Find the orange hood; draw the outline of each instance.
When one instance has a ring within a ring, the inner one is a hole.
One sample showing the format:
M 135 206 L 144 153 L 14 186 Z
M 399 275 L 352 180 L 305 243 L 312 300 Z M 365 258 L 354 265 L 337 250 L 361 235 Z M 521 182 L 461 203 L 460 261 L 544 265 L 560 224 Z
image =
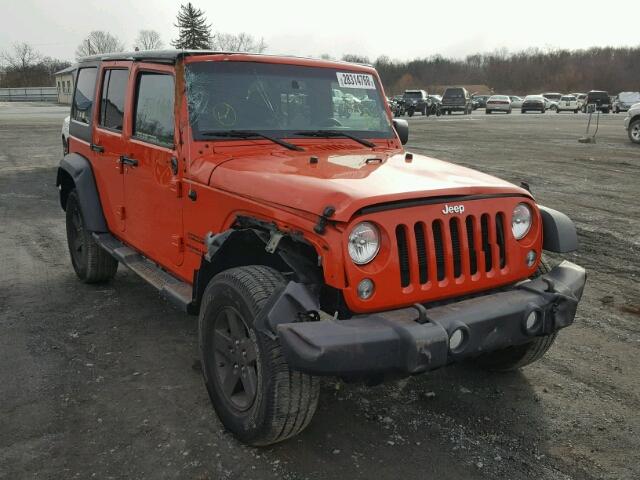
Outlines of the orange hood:
M 511 193 L 530 196 L 527 191 L 495 177 L 467 168 L 428 157 L 414 154 L 412 161 L 406 161 L 404 153 L 372 152 L 363 153 L 360 149 L 352 154 L 324 152 L 320 154 L 316 153 L 317 162 L 310 160 L 311 152 L 280 152 L 269 155 L 255 155 L 231 159 L 217 166 L 210 177 L 211 186 L 257 200 L 285 206 L 320 215 L 328 205 L 336 209 L 332 220 L 349 221 L 355 212 L 364 207 L 387 202 L 437 196 Z

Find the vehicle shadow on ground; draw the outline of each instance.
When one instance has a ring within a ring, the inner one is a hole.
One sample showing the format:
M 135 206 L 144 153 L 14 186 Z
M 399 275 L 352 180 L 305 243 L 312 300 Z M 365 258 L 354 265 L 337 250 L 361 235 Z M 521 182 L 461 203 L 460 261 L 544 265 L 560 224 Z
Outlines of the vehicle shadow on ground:
M 349 385 L 329 379 L 324 380 L 318 410 L 309 428 L 296 439 L 271 447 L 270 451 L 294 471 L 312 476 L 321 464 L 325 474 L 337 475 L 349 473 L 349 477 L 367 476 L 374 465 L 376 477 L 386 478 L 403 473 L 410 477 L 418 472 L 452 478 L 481 478 L 488 474 L 500 475 L 506 468 L 513 479 L 513 464 L 522 462 L 523 448 L 530 452 L 532 463 L 544 448 L 540 441 L 546 437 L 545 417 L 540 402 L 526 376 L 520 371 L 496 374 L 480 370 L 470 363 L 449 367 L 429 374 L 398 380 L 374 387 L 353 384 Z M 530 474 L 524 468 L 522 478 Z

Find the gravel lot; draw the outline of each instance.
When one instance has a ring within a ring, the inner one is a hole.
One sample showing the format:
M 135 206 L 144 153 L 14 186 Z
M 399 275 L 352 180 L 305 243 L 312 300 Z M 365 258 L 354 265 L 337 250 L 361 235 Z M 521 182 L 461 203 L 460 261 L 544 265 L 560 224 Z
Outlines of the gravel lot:
M 622 115 L 602 115 L 597 145 L 578 144 L 586 123 L 586 114 L 485 115 L 481 110 L 468 117 L 412 118 L 409 150 L 464 164 L 515 182 L 528 181 L 539 202 L 568 213 L 578 225 L 581 251 L 570 258 L 589 269 L 589 280 L 575 326 L 563 331 L 549 354 L 537 364 L 517 373 L 493 375 L 462 365 L 372 388 L 325 380 L 319 409 L 309 429 L 290 442 L 263 449 L 245 448 L 222 430 L 210 404 L 197 367 L 196 319 L 176 312 L 133 274 L 121 268 L 113 284 L 87 287 L 76 280 L 66 252 L 64 219 L 53 183 L 60 154 L 60 126 L 67 109 L 51 105 L 0 103 L 0 478 L 240 478 L 327 479 L 331 478 L 550 479 L 637 479 L 640 475 L 640 386 L 638 368 L 640 353 L 640 218 L 639 207 L 640 149 L 629 142 L 622 127 Z

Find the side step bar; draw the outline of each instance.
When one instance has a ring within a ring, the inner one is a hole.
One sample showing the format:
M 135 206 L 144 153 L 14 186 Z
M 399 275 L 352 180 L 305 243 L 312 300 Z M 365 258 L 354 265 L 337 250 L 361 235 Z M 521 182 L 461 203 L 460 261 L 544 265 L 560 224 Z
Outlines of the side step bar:
M 193 290 L 192 286 L 167 272 L 153 262 L 129 247 L 125 245 L 109 233 L 93 233 L 93 237 L 100 246 L 116 259 L 158 290 L 161 296 L 177 307 L 181 310 L 187 313 L 191 313 L 192 297 Z

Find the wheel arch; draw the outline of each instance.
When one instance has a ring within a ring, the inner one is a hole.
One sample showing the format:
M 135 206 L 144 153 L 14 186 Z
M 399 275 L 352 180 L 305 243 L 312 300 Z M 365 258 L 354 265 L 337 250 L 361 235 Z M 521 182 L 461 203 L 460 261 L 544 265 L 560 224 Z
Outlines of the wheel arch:
M 56 185 L 59 188 L 61 208 L 65 211 L 68 195 L 75 188 L 77 192 L 82 213 L 86 228 L 90 231 L 97 232 L 106 232 L 108 231 L 99 196 L 97 187 L 90 162 L 84 157 L 76 153 L 72 153 L 65 156 L 61 161 L 57 172 Z
M 238 217 L 230 229 L 218 234 L 208 234 L 205 239 L 206 253 L 201 260 L 200 268 L 194 272 L 193 287 L 193 301 L 191 307 L 193 313 L 198 312 L 206 288 L 211 279 L 220 272 L 233 268 L 252 265 L 261 265 L 270 267 L 282 273 L 288 279 L 305 285 L 322 285 L 324 277 L 317 252 L 314 246 L 303 238 L 301 234 L 280 231 L 275 224 L 249 217 Z

